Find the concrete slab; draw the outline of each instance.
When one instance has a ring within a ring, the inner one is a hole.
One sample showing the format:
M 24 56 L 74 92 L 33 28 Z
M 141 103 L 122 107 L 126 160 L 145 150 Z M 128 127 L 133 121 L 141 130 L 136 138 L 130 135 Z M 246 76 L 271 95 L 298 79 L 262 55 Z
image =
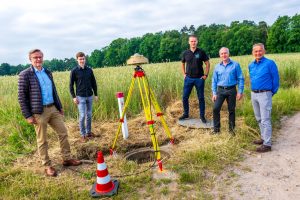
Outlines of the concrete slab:
M 179 125 L 191 128 L 204 129 L 214 128 L 213 127 L 213 121 L 211 120 L 207 120 L 207 123 L 201 123 L 203 122 L 199 119 L 191 118 L 183 120 L 180 120 L 177 122 Z

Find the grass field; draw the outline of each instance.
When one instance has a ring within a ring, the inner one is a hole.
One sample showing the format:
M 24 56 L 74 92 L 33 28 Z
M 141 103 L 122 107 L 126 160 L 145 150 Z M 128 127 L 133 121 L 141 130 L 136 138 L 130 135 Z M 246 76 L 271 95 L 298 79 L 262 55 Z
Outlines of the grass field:
M 161 194 L 167 197 L 188 197 L 190 191 L 201 199 L 213 198 L 206 194 L 213 186 L 214 178 L 226 168 L 240 159 L 244 149 L 254 148 L 248 143 L 254 138 L 258 128 L 254 118 L 250 99 L 248 63 L 252 60 L 252 56 L 232 57 L 241 64 L 245 78 L 245 96 L 243 103 L 239 103 L 237 107 L 237 120 L 242 122 L 238 130 L 238 136 L 231 140 L 228 136 L 212 137 L 199 137 L 197 133 L 193 134 L 191 141 L 196 138 L 202 140 L 193 142 L 204 144 L 193 148 L 188 147 L 183 151 L 178 152 L 178 157 L 171 160 L 168 167 L 179 175 L 177 182 L 177 193 L 170 192 L 169 186 L 173 180 L 152 180 L 149 172 L 133 177 L 122 178 L 122 187 L 119 194 L 115 199 L 131 198 L 136 199 L 147 197 L 154 197 L 159 198 Z M 77 189 L 84 184 L 91 184 L 95 178 L 81 176 L 82 182 L 78 183 L 69 177 L 57 180 L 38 176 L 31 172 L 12 167 L 15 159 L 30 154 L 36 149 L 34 132 L 33 127 L 27 124 L 21 114 L 17 99 L 17 76 L 11 77 L 0 77 L 0 171 L 0 199 L 35 199 L 37 194 L 37 199 L 89 199 L 87 190 Z M 280 79 L 281 87 L 278 93 L 273 98 L 272 118 L 274 127 L 280 127 L 279 120 L 283 115 L 288 115 L 300 110 L 300 53 L 293 54 L 282 54 L 266 55 L 277 63 L 280 73 Z M 127 92 L 133 72 L 133 66 L 126 67 L 93 69 L 98 83 L 99 101 L 94 103 L 93 112 L 93 120 L 103 123 L 115 120 L 118 115 L 117 101 L 114 94 L 119 91 Z M 142 66 L 145 70 L 151 86 L 164 109 L 181 99 L 183 80 L 179 62 L 152 64 Z M 69 72 L 54 73 L 54 77 L 66 116 L 66 120 L 72 120 L 77 117 L 77 109 L 74 105 L 68 90 Z M 132 119 L 141 112 L 141 104 L 137 90 L 131 102 L 127 116 Z M 206 82 L 206 90 L 207 106 L 211 108 L 211 75 Z M 211 58 L 211 68 L 220 60 Z M 127 167 L 128 163 L 123 163 L 130 171 L 135 169 L 135 165 Z M 135 191 L 135 187 L 142 188 L 143 193 Z M 39 185 L 45 185 L 45 190 L 41 189 Z M 152 190 L 159 192 L 159 194 L 152 194 Z M 186 143 L 182 142 L 182 149 Z M 210 177 L 206 174 L 215 174 Z M 17 187 L 21 188 L 20 192 Z

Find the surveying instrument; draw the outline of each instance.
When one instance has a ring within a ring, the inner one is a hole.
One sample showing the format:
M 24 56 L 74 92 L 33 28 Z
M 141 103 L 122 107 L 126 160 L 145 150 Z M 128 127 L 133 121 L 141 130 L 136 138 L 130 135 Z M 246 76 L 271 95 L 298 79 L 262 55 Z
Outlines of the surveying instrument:
M 124 117 L 133 93 L 134 86 L 137 79 L 139 91 L 141 97 L 143 108 L 150 133 L 155 155 L 160 171 L 162 171 L 162 164 L 160 150 L 157 140 L 156 131 L 155 133 L 154 125 L 155 121 L 153 120 L 151 106 L 153 106 L 156 112 L 156 116 L 160 118 L 162 124 L 166 134 L 170 139 L 170 143 L 174 145 L 174 139 L 171 135 L 170 130 L 167 124 L 163 114 L 159 105 L 150 86 L 144 70 L 140 65 L 148 63 L 148 59 L 142 55 L 136 53 L 127 60 L 127 65 L 135 65 L 134 72 L 130 85 L 127 97 L 124 106 L 119 123 L 117 132 L 112 145 L 110 149 L 111 156 L 114 152 L 114 151 L 119 134 L 121 130 L 122 124 L 124 121 Z

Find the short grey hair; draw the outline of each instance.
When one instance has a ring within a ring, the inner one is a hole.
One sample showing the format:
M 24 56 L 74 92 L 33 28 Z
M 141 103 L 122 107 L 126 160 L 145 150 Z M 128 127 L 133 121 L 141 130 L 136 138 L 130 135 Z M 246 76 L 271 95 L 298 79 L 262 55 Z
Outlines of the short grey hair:
M 223 49 L 227 51 L 228 54 L 230 54 L 229 49 L 226 47 L 222 47 L 221 49 L 220 47 L 219 53 L 219 55 L 222 49 L 223 51 Z
M 35 53 L 38 52 L 40 52 L 43 56 L 43 52 L 39 49 L 34 49 L 30 50 L 28 54 L 30 60 L 30 56 Z
M 252 48 L 253 49 L 258 46 L 260 46 L 264 51 L 265 49 L 264 44 L 262 43 L 255 43 Z

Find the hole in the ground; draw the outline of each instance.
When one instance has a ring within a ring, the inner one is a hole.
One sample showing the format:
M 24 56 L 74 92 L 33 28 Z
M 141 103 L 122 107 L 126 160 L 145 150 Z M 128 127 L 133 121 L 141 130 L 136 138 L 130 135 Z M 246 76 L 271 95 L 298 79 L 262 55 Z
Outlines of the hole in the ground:
M 137 162 L 139 164 L 151 162 L 153 162 L 156 160 L 154 150 L 149 148 L 142 148 L 126 153 L 124 156 L 126 160 L 129 160 Z M 164 160 L 169 158 L 170 156 L 170 155 L 167 151 L 163 150 L 160 149 L 161 159 L 163 159 Z

